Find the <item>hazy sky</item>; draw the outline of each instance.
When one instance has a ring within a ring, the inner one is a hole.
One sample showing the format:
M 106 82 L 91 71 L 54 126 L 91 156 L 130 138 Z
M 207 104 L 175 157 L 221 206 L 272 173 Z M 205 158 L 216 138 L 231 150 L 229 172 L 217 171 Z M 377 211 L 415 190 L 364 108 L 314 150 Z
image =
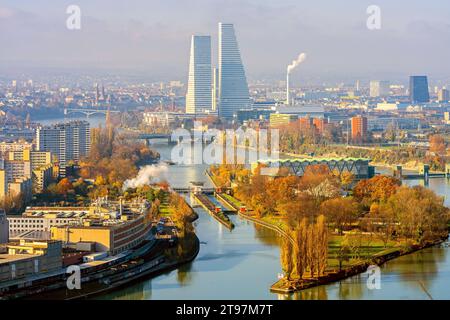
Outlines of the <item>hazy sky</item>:
M 0 69 L 19 70 L 30 67 L 90 70 L 95 69 L 145 73 L 153 77 L 187 79 L 188 56 L 191 34 L 210 34 L 213 38 L 213 57 L 217 56 L 217 25 L 218 21 L 234 23 L 247 75 L 252 79 L 267 77 L 284 77 L 286 66 L 301 52 L 307 52 L 308 58 L 292 77 L 299 79 L 320 79 L 357 77 L 368 78 L 397 78 L 412 74 L 427 74 L 434 78 L 450 76 L 450 1 L 446 0 L 344 0 L 316 0 L 312 1 L 290 0 L 130 0 L 126 1 L 100 0 L 0 0 Z M 66 7 L 71 4 L 79 5 L 82 13 L 81 30 L 72 32 L 66 28 Z M 371 31 L 366 28 L 367 7 L 374 4 L 381 8 L 381 30 Z

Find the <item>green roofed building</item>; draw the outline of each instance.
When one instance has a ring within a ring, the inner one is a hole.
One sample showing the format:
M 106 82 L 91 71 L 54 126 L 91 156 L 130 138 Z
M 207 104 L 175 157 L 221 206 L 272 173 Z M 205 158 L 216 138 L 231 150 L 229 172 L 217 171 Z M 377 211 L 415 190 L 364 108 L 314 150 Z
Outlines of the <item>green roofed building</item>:
M 332 171 L 337 171 L 340 175 L 344 172 L 350 172 L 355 175 L 355 179 L 367 179 L 373 177 L 375 174 L 375 167 L 369 165 L 371 159 L 361 158 L 353 158 L 349 157 L 345 158 L 336 157 L 324 158 L 313 157 L 313 158 L 283 159 L 260 160 L 257 162 L 252 164 L 252 172 L 260 163 L 267 167 L 276 169 L 279 165 L 279 168 L 287 168 L 294 174 L 301 176 L 303 175 L 307 167 L 313 165 L 325 165 Z

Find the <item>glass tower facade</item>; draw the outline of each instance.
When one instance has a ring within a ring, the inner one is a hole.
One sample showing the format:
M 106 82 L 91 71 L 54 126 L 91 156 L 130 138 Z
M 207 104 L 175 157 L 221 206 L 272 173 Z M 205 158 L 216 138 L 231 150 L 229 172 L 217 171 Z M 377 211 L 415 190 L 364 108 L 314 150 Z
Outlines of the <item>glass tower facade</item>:
M 199 36 L 193 35 L 191 41 L 190 61 L 189 65 L 188 88 L 186 98 L 186 113 L 193 114 L 206 113 L 204 112 L 212 110 L 212 91 L 211 87 L 212 81 L 211 56 L 211 36 Z
M 410 79 L 409 87 L 410 101 L 413 103 L 425 103 L 430 101 L 427 76 L 411 76 Z
M 248 86 L 244 68 L 242 62 L 238 44 L 236 38 L 233 24 L 219 23 L 219 54 L 218 58 L 219 70 L 219 116 L 231 120 L 238 110 L 246 109 L 250 109 L 250 103 Z

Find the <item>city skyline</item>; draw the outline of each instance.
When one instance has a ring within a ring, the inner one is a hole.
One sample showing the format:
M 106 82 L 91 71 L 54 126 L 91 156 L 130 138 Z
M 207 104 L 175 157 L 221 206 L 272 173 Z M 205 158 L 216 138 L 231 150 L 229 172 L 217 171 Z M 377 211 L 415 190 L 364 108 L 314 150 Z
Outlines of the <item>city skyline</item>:
M 299 72 L 293 76 L 293 83 L 321 82 L 336 79 L 357 78 L 366 79 L 373 78 L 398 80 L 412 74 L 427 74 L 437 79 L 448 73 L 448 65 L 443 63 L 450 52 L 441 39 L 446 38 L 449 32 L 446 22 L 448 18 L 448 10 L 429 8 L 417 1 L 392 4 L 386 1 L 380 1 L 382 24 L 380 30 L 370 31 L 366 26 L 368 3 L 354 1 L 345 8 L 329 1 L 319 5 L 290 1 L 261 1 L 228 2 L 225 10 L 217 10 L 223 6 L 221 1 L 194 1 L 192 5 L 173 0 L 166 4 L 139 2 L 131 8 L 100 1 L 93 3 L 82 1 L 78 3 L 82 11 L 82 27 L 80 31 L 67 30 L 65 26 L 67 1 L 57 5 L 43 0 L 36 4 L 19 4 L 6 0 L 0 7 L 0 27 L 5 31 L 0 36 L 0 40 L 9 44 L 4 48 L 0 62 L 0 69 L 4 72 L 49 69 L 124 72 L 142 74 L 153 77 L 186 79 L 188 63 L 186 58 L 189 51 L 189 36 L 200 32 L 217 38 L 215 25 L 220 21 L 228 21 L 237 25 L 241 52 L 246 59 L 247 76 L 251 79 L 264 78 L 283 79 L 284 68 L 294 54 L 303 51 L 308 53 L 308 60 Z M 190 22 L 181 18 L 187 14 L 196 17 Z M 215 40 L 211 46 L 217 48 Z M 217 54 L 213 48 L 212 57 Z M 108 8 L 103 11 L 99 6 Z

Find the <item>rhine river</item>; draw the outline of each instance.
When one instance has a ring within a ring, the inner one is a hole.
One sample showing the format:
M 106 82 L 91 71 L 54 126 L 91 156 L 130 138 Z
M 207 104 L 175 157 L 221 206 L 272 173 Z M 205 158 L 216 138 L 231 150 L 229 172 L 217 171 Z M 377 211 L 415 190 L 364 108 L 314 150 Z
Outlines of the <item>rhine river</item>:
M 450 299 L 450 248 L 443 246 L 426 249 L 388 262 L 381 267 L 381 289 L 369 290 L 366 285 L 367 275 L 361 274 L 339 282 L 310 289 L 289 295 L 270 294 L 269 287 L 277 280 L 277 276 L 280 271 L 278 237 L 275 232 L 255 225 L 236 216 L 229 216 L 235 225 L 234 231 L 229 231 L 200 208 L 196 208 L 200 218 L 194 223 L 197 235 L 201 242 L 199 255 L 193 262 L 178 269 L 127 287 L 99 297 L 99 299 L 277 299 Z M 204 181 L 210 184 L 204 173 L 206 166 L 176 166 L 169 166 L 168 181 L 174 187 L 188 186 L 190 181 Z M 446 178 L 430 179 L 429 188 L 446 197 L 446 204 L 450 205 L 450 185 Z M 163 144 L 154 144 L 154 148 L 161 153 L 161 160 L 170 160 L 171 147 Z M 414 185 L 424 183 L 418 180 L 408 180 L 403 183 Z M 93 126 L 103 121 L 90 118 Z

